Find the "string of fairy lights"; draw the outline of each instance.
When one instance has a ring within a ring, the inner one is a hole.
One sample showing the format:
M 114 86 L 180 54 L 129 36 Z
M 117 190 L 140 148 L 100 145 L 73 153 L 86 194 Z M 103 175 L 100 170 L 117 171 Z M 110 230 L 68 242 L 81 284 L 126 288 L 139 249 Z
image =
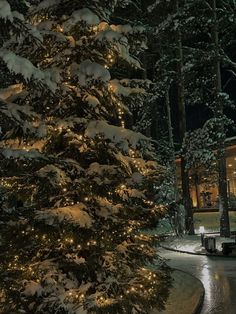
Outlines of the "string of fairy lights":
M 158 285 L 157 274 L 153 271 L 147 268 L 142 267 L 138 269 L 138 278 L 137 282 L 126 283 L 122 289 L 122 294 L 117 296 L 121 301 L 126 296 L 136 296 L 140 298 L 140 296 L 145 297 L 155 297 L 156 291 Z M 35 265 L 22 264 L 19 255 L 15 255 L 12 261 L 8 263 L 7 268 L 8 271 L 19 272 L 23 272 L 25 275 L 25 279 L 28 278 L 39 284 L 44 285 L 42 275 L 46 272 L 39 271 L 35 269 Z M 71 301 L 73 303 L 81 302 L 85 301 L 86 292 L 82 292 L 77 288 L 65 288 L 66 292 L 66 296 L 67 302 Z M 96 297 L 96 305 L 99 307 L 109 306 L 114 298 L 110 298 L 105 292 L 103 294 Z M 15 289 L 14 285 L 10 287 L 10 291 Z M 71 240 L 67 241 L 71 244 Z M 39 278 L 42 276 L 42 279 Z M 42 239 L 45 240 L 45 238 Z
M 111 52 L 109 53 L 108 54 L 106 60 L 106 62 L 104 66 L 106 69 L 109 69 L 114 65 L 115 61 L 115 55 Z
M 129 149 L 129 156 L 130 154 L 132 164 L 135 170 L 137 170 L 140 174 L 145 175 L 147 175 L 149 171 L 147 168 L 144 168 L 145 164 L 141 158 L 136 157 L 136 153 L 133 149 Z M 68 192 L 68 187 L 63 185 L 59 182 L 58 186 L 61 190 L 62 194 L 64 194 L 65 196 L 63 206 L 78 204 L 80 202 L 76 202 L 68 196 L 66 196 L 67 192 Z M 0 185 L 5 188 L 11 188 L 13 184 L 12 181 L 15 178 L 1 178 L 0 181 Z M 128 189 L 125 184 L 122 184 L 116 188 L 115 192 L 122 197 L 122 196 Z M 143 198 L 143 203 L 149 206 L 154 206 L 153 211 L 154 213 L 156 209 L 160 210 L 160 206 L 154 204 L 154 202 L 144 199 Z M 84 142 L 89 139 L 87 139 L 81 134 L 77 135 L 76 133 L 77 140 L 78 139 L 82 142 Z M 63 126 L 54 127 L 53 131 L 60 132 L 64 130 Z M 36 189 L 35 185 L 28 186 L 28 188 L 31 188 L 35 193 Z M 22 185 L 19 184 L 16 190 L 19 191 L 22 189 Z M 67 127 L 64 129 L 68 132 L 72 132 L 70 128 Z M 23 147 L 24 150 L 29 151 L 28 145 Z M 85 202 L 89 201 L 89 197 L 86 196 L 84 199 Z
M 131 283 L 126 284 L 124 291 L 117 297 L 121 300 L 123 300 L 125 296 L 135 295 L 144 297 L 149 296 L 156 297 L 156 289 L 158 285 L 156 272 L 146 268 L 140 268 L 138 271 L 139 278 L 138 282 Z M 77 240 L 70 236 L 61 237 L 57 239 L 50 238 L 50 236 L 46 234 L 39 234 L 33 227 L 21 231 L 21 235 L 33 239 L 42 243 L 42 247 L 47 247 L 54 244 L 55 242 L 62 248 L 66 249 L 72 246 L 76 249 L 78 256 L 82 250 L 101 245 L 97 240 L 91 239 L 85 243 L 81 244 L 78 244 Z M 111 243 L 114 236 L 122 238 L 128 235 L 128 238 L 134 237 L 139 243 L 135 244 L 137 251 L 139 250 L 143 251 L 144 247 L 148 245 L 154 237 L 141 233 L 136 234 L 137 228 L 128 225 L 127 228 L 122 234 L 116 234 L 116 232 L 111 232 L 111 236 L 101 237 L 103 241 L 110 241 Z M 12 260 L 7 265 L 7 271 L 22 271 L 29 276 L 39 283 L 43 283 L 39 277 L 40 273 L 31 266 L 33 265 L 23 264 L 19 255 L 14 255 Z M 130 160 L 134 169 L 144 176 L 149 175 L 149 169 L 145 163 L 134 149 L 129 149 L 129 154 Z M 67 289 L 67 298 L 73 302 L 85 302 L 86 293 L 78 293 L 79 289 Z M 125 122 L 125 113 L 123 104 L 114 97 L 115 102 L 117 106 L 117 115 L 119 124 L 123 129 L 126 127 Z M 111 305 L 114 301 L 114 299 L 109 297 L 105 293 L 96 297 L 97 306 L 104 307 Z M 69 187 L 59 183 L 58 185 L 65 197 L 64 206 L 79 204 L 79 202 L 72 201 L 68 195 Z M 106 58 L 105 68 L 110 69 L 114 64 L 116 60 L 115 53 L 109 52 Z M 0 185 L 5 188 L 10 189 L 13 187 L 12 178 L 0 178 Z M 153 201 L 142 199 L 143 203 L 148 207 L 152 207 L 152 211 L 159 210 L 160 206 L 156 205 Z M 52 131 L 57 133 L 66 130 L 67 132 L 71 132 L 71 128 L 60 126 L 53 127 Z M 129 188 L 124 184 L 120 184 L 115 191 L 119 195 L 120 195 Z M 76 134 L 76 138 L 84 144 L 88 140 L 83 134 Z M 26 144 L 21 148 L 26 151 L 30 151 L 30 145 Z M 97 32 L 99 27 L 93 25 L 92 31 Z M 108 84 L 108 90 L 113 94 L 113 87 Z M 88 196 L 84 197 L 84 202 L 89 202 L 90 198 Z M 22 187 L 19 183 L 16 189 L 18 192 Z M 29 185 L 29 188 L 36 189 L 36 185 Z M 63 28 L 59 26 L 58 31 L 63 32 Z M 50 106 L 45 109 L 49 110 Z
M 135 158 L 135 154 L 134 150 L 130 149 L 129 152 L 130 153 L 133 165 L 136 170 L 143 175 L 145 175 L 148 173 L 148 169 L 142 168 L 140 166 L 139 158 Z M 59 182 L 58 186 L 61 190 L 62 194 L 65 194 L 65 197 L 64 206 L 77 204 L 80 202 L 76 202 L 68 197 L 66 195 L 68 191 L 68 187 L 60 183 Z M 16 185 L 14 181 L 14 178 L 8 177 L 10 178 L 1 178 L 0 181 L 0 185 L 4 188 L 12 188 L 14 183 Z M 117 187 L 115 191 L 118 195 L 122 196 L 126 191 L 127 193 L 129 189 L 125 184 L 121 184 L 121 185 Z M 154 202 L 149 200 L 143 199 L 143 203 L 147 204 L 147 205 L 151 206 L 155 205 L 154 207 L 154 208 L 159 209 L 159 206 L 158 206 L 154 204 Z M 26 188 L 33 190 L 31 191 L 36 191 L 36 186 L 34 185 L 30 185 Z M 18 191 L 20 191 L 24 185 L 19 183 L 16 189 Z M 87 195 L 84 199 L 85 202 L 89 201 L 89 197 Z M 79 135 L 79 139 L 82 141 L 84 139 L 82 135 Z M 59 128 L 60 132 L 62 129 L 60 126 Z M 111 191 L 110 194 L 112 194 Z
M 145 297 L 154 297 L 157 282 L 156 278 L 156 274 L 145 268 L 142 268 L 142 280 L 145 281 L 141 284 L 134 284 L 129 286 L 118 298 L 122 301 L 126 294 L 127 295 L 137 295 L 137 296 L 141 295 Z M 15 255 L 13 259 L 7 266 L 7 271 L 20 271 L 25 273 L 32 278 L 36 282 L 40 284 L 42 283 L 40 278 L 38 276 L 38 272 L 30 265 L 23 265 L 20 261 L 19 255 Z M 60 238 L 57 241 L 60 247 L 70 247 L 75 244 L 78 254 L 85 246 L 86 248 L 97 245 L 97 240 L 91 240 L 82 246 L 81 244 L 76 244 L 74 239 L 70 237 L 65 237 L 64 239 Z M 33 234 L 34 234 L 35 239 L 41 241 L 44 246 L 48 247 L 48 245 L 54 243 L 46 234 L 40 235 L 36 233 L 34 227 L 29 230 L 22 230 L 22 235 L 28 236 L 32 239 Z M 82 293 L 78 293 L 78 290 L 69 289 L 67 292 L 67 302 L 71 301 L 73 303 L 79 302 L 80 303 L 85 300 L 86 294 Z M 96 298 L 96 303 L 98 307 L 105 307 L 111 305 L 111 299 L 107 295 L 103 295 Z M 145 234 L 134 235 L 136 239 L 137 237 L 146 242 L 150 241 L 151 237 Z M 130 227 L 127 229 L 127 233 L 127 234 L 131 234 L 134 228 Z M 145 248 L 143 243 L 139 245 L 140 249 Z M 126 232 L 125 232 L 120 236 L 123 236 Z M 25 278 L 30 278 L 26 276 Z
M 155 296 L 155 290 L 157 287 L 157 276 L 155 272 L 143 267 L 138 270 L 139 271 L 138 275 L 140 276 L 139 280 L 130 284 L 126 283 L 127 288 L 122 294 L 117 297 L 122 301 L 125 295 L 141 295 L 146 297 L 150 297 Z M 23 264 L 21 261 L 21 256 L 17 255 L 14 255 L 12 260 L 8 263 L 7 268 L 8 271 L 20 271 L 26 274 L 25 278 L 30 278 L 39 284 L 43 284 L 41 277 L 42 273 L 37 270 L 33 265 L 27 264 Z M 60 248 L 66 249 L 68 247 L 75 246 L 77 254 L 79 255 L 79 253 L 82 249 L 97 245 L 97 240 L 91 240 L 82 246 L 82 245 L 77 243 L 72 237 L 68 237 L 56 239 Z M 48 247 L 50 243 L 54 245 L 55 241 L 50 239 L 50 237 L 45 234 L 40 235 L 37 233 L 35 233 L 35 228 L 31 228 L 26 230 L 21 231 L 22 235 L 32 238 L 33 237 L 37 240 L 41 242 L 43 247 Z M 86 295 L 85 293 L 78 293 L 78 289 L 72 289 L 74 288 L 66 290 L 68 301 L 77 302 L 81 302 L 85 299 Z M 108 306 L 111 300 L 106 294 L 98 296 L 96 300 L 98 307 Z M 152 236 L 140 233 L 142 234 L 135 235 L 147 243 L 152 237 Z M 127 233 L 132 233 L 133 229 L 132 227 L 127 228 Z M 145 246 L 141 243 L 140 247 L 142 250 Z M 14 290 L 14 286 L 10 288 Z

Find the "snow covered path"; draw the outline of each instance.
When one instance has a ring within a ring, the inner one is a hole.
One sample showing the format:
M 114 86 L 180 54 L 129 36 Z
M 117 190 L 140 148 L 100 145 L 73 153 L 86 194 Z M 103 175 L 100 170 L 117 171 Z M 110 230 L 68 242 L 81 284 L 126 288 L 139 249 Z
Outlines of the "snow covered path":
M 202 281 L 205 289 L 205 298 L 201 314 L 236 314 L 236 299 L 235 295 L 236 287 L 236 258 L 214 257 L 184 254 L 160 249 L 159 253 L 163 258 L 171 259 L 168 263 L 170 266 L 190 273 Z

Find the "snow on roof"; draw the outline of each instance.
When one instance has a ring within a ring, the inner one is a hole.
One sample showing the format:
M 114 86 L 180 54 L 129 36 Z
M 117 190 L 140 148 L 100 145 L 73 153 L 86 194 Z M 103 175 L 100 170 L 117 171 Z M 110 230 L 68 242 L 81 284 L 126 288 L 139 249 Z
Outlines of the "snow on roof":
M 87 207 L 82 203 L 79 203 L 72 206 L 69 206 L 52 209 L 48 209 L 39 211 L 36 215 L 37 220 L 45 220 L 45 221 L 48 225 L 52 225 L 54 224 L 56 220 L 60 222 L 64 220 L 66 220 L 76 225 L 78 225 L 82 228 L 90 228 L 92 225 L 93 221 L 92 219 L 84 209 Z
M 90 121 L 85 132 L 85 136 L 92 138 L 96 138 L 95 137 L 100 134 L 103 134 L 105 138 L 111 140 L 111 141 L 120 145 L 124 151 L 128 151 L 129 147 L 136 148 L 139 142 L 143 140 L 148 141 L 150 140 L 145 136 L 143 134 L 119 127 L 111 125 L 110 125 L 105 121 Z

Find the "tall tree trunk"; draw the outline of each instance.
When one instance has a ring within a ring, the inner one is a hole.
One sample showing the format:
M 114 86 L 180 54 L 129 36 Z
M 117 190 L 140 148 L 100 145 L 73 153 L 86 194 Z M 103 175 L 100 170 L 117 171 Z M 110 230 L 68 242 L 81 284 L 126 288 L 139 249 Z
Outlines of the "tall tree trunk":
M 165 102 L 167 114 L 168 134 L 169 143 L 170 147 L 170 175 L 173 179 L 172 184 L 173 184 L 174 194 L 174 200 L 176 205 L 176 212 L 174 213 L 175 217 L 174 222 L 174 228 L 177 236 L 178 235 L 179 236 L 183 234 L 185 229 L 185 225 L 184 220 L 185 215 L 182 209 L 183 207 L 179 202 L 178 184 L 177 179 L 177 173 L 175 157 L 175 151 L 173 134 L 172 125 L 171 112 L 169 94 L 169 87 L 167 87 L 165 95 Z
M 172 174 L 174 177 L 174 181 L 175 197 L 175 201 L 177 201 L 178 197 L 177 177 L 176 165 L 175 158 L 175 150 L 174 143 L 172 126 L 171 111 L 170 104 L 169 91 L 169 87 L 167 87 L 165 95 L 165 102 L 167 114 L 168 133 L 168 138 L 171 152 L 170 161 L 170 165 L 172 173 Z
M 143 70 L 142 73 L 141 78 L 144 80 L 148 79 L 147 78 L 147 57 L 146 52 L 144 52 L 141 59 L 142 63 Z M 147 137 L 151 137 L 151 125 L 147 127 L 146 128 L 144 133 Z
M 177 39 L 178 63 L 177 69 L 178 79 L 178 100 L 179 122 L 179 129 L 180 139 L 182 143 L 186 132 L 186 122 L 185 99 L 184 81 L 183 64 L 183 57 L 182 36 L 181 31 L 178 27 L 177 34 Z M 185 223 L 186 231 L 190 234 L 194 234 L 193 215 L 192 208 L 192 204 L 190 194 L 189 174 L 186 168 L 186 162 L 184 152 L 181 157 L 181 173 L 182 189 L 183 201 L 185 209 Z M 179 2 L 180 1 L 176 0 L 176 8 L 177 14 L 179 11 Z
M 225 154 L 225 133 L 223 121 L 220 127 L 219 132 L 223 135 L 220 140 L 217 153 L 218 155 L 218 164 L 219 180 L 218 184 L 219 188 L 219 201 L 220 223 L 220 236 L 225 237 L 230 237 L 230 229 L 228 208 L 227 185 L 226 161 Z M 216 104 L 215 113 L 215 117 L 222 120 L 223 114 L 224 116 L 223 109 L 223 105 L 221 99 L 218 98 L 222 90 L 221 82 L 220 55 L 219 43 L 218 24 L 217 13 L 216 0 L 212 0 L 212 5 L 214 26 L 213 27 L 214 48 L 216 56 L 215 59 L 215 98 Z
M 200 197 L 199 186 L 199 181 L 198 174 L 196 173 L 193 175 L 195 188 L 196 198 L 196 202 L 197 208 L 198 210 L 201 206 L 200 205 L 200 200 L 199 195 Z

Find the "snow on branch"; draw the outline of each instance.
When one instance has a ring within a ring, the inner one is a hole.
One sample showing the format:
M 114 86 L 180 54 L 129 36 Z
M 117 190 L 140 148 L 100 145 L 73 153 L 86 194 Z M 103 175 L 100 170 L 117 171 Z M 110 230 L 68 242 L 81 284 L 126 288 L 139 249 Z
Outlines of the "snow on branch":
M 10 159 L 12 158 L 13 159 L 17 158 L 22 159 L 30 159 L 45 158 L 44 155 L 43 155 L 35 149 L 28 150 L 20 149 L 7 149 L 7 148 L 1 150 L 1 153 L 5 158 Z
M 119 41 L 124 43 L 127 44 L 128 42 L 127 38 L 118 32 L 109 27 L 104 30 L 98 33 L 98 35 L 96 35 L 95 39 L 99 41 L 103 41 L 105 40 L 109 42 L 113 42 L 115 41 L 119 42 Z
M 90 60 L 86 60 L 81 63 L 80 62 L 78 73 L 79 82 L 82 86 L 86 86 L 88 82 L 96 80 L 106 83 L 107 82 L 110 80 L 110 74 L 108 70 L 99 64 L 95 62 L 91 62 Z
M 119 33 L 128 35 L 131 34 L 140 33 L 144 33 L 145 31 L 145 27 L 144 27 L 140 25 L 134 26 L 129 25 L 131 24 L 126 24 L 122 25 L 111 25 L 111 28 L 115 31 Z
M 21 74 L 24 78 L 26 81 L 30 81 L 32 79 L 38 80 L 43 82 L 44 83 L 53 91 L 55 91 L 57 86 L 56 82 L 52 81 L 51 76 L 53 75 L 48 71 L 43 71 L 35 67 L 30 61 L 23 57 L 19 56 L 12 52 L 6 49 L 0 49 L 0 56 L 6 64 L 9 70 L 10 71 L 16 74 Z
M 5 115 L 23 124 L 25 122 L 25 118 L 28 117 L 35 118 L 39 118 L 39 115 L 33 111 L 31 107 L 27 105 L 23 106 L 13 103 L 6 103 L 4 102 L 5 107 L 4 105 L 1 109 Z M 0 97 L 1 99 L 1 95 L 0 93 Z
M 24 290 L 22 294 L 25 296 L 35 296 L 33 295 L 41 296 L 43 291 L 43 288 L 40 283 L 38 283 L 34 281 L 31 281 L 27 282 L 24 288 Z
M 78 225 L 82 228 L 90 228 L 92 225 L 93 221 L 92 219 L 84 209 L 86 209 L 86 207 L 83 203 L 79 203 L 72 206 L 69 206 L 52 209 L 48 209 L 39 211 L 36 215 L 36 219 L 40 220 L 44 220 L 48 225 L 53 225 L 57 220 L 59 223 L 64 220 L 73 224 Z
M 1 124 L 5 126 L 6 131 L 10 132 L 5 135 L 10 135 L 15 131 L 11 127 L 12 123 L 15 124 L 15 128 L 21 129 L 24 135 L 32 134 L 38 138 L 44 138 L 47 134 L 47 128 L 45 124 L 40 120 L 40 116 L 36 112 L 32 111 L 32 108 L 28 105 L 24 105 L 24 106 L 9 102 L 3 100 L 0 105 L 0 117 L 5 121 Z M 18 86 L 14 89 L 14 84 L 13 88 L 3 90 L 2 93 L 0 89 L 0 101 L 2 97 L 10 99 L 15 97 L 21 94 L 20 89 L 21 88 L 17 89 Z M 16 89 L 16 94 L 12 96 L 12 94 Z M 9 127 L 12 129 L 10 131 Z M 18 85 L 22 84 L 17 84 Z
M 57 5 L 62 1 L 58 0 L 44 0 L 37 6 L 38 10 L 47 9 L 50 7 L 55 6 L 53 5 Z
M 23 85 L 24 84 L 21 83 L 17 84 L 11 85 L 6 88 L 0 88 L 0 98 L 4 100 L 6 100 L 10 97 L 16 94 L 18 94 L 22 92 L 23 90 Z
M 47 165 L 40 169 L 37 173 L 38 177 L 43 178 L 47 178 L 52 186 L 56 186 L 61 185 L 63 186 L 66 185 L 71 182 L 71 179 L 67 176 L 65 172 L 59 168 L 51 164 L 49 165 Z
M 131 131 L 131 130 L 121 128 L 116 126 L 110 125 L 105 121 L 91 121 L 88 125 L 86 130 L 85 132 L 85 136 L 92 138 L 94 138 L 99 135 L 103 135 L 105 139 L 108 139 L 117 144 L 119 144 L 124 151 L 128 151 L 130 146 L 133 148 L 137 147 L 139 142 L 144 140 L 145 141 L 150 141 L 147 137 L 140 133 Z
M 232 61 L 229 56 L 228 57 L 225 53 L 222 58 L 224 68 L 225 67 L 229 67 L 235 71 L 236 71 L 236 62 Z
M 145 89 L 137 87 L 127 87 L 122 85 L 119 80 L 115 79 L 109 82 L 109 86 L 110 90 L 116 94 L 117 95 L 121 95 L 126 97 L 131 95 L 132 94 L 144 94 L 146 92 Z
M 78 10 L 73 12 L 70 18 L 64 23 L 63 24 L 63 29 L 64 27 L 65 31 L 69 31 L 72 28 L 78 23 L 82 21 L 86 23 L 88 25 L 95 25 L 99 24 L 100 21 L 98 16 L 91 11 L 91 10 L 87 8 L 82 8 L 84 9 Z
M 99 197 L 98 196 L 96 200 L 100 207 L 97 213 L 100 217 L 102 217 L 106 219 L 111 218 L 112 220 L 116 220 L 117 219 L 116 215 L 114 218 L 114 215 L 118 214 L 123 208 L 124 207 L 120 204 L 114 204 L 106 198 Z
M 12 22 L 13 22 L 14 18 L 17 18 L 21 20 L 25 20 L 24 19 L 23 15 L 16 11 L 11 11 L 11 8 L 9 4 L 6 0 L 0 0 L 0 18 L 5 19 L 3 20 L 8 20 Z
M 96 162 L 93 163 L 92 162 L 87 170 L 87 174 L 88 176 L 96 174 L 102 176 L 104 176 L 105 173 L 109 173 L 111 175 L 116 175 L 118 171 L 117 172 L 117 167 L 113 165 L 103 165 Z
M 1 0 L 0 3 L 0 17 L 6 20 L 9 19 L 10 21 L 14 21 L 13 20 L 12 14 L 10 6 L 8 2 L 4 0 Z
M 137 68 L 141 68 L 139 60 L 134 57 L 130 55 L 128 42 L 128 38 L 118 31 L 117 31 L 113 29 L 106 23 L 101 23 L 101 25 L 99 25 L 100 32 L 96 35 L 95 40 L 100 41 L 102 44 L 107 43 L 112 44 L 113 48 L 117 53 L 120 57 L 122 59 L 131 65 Z

